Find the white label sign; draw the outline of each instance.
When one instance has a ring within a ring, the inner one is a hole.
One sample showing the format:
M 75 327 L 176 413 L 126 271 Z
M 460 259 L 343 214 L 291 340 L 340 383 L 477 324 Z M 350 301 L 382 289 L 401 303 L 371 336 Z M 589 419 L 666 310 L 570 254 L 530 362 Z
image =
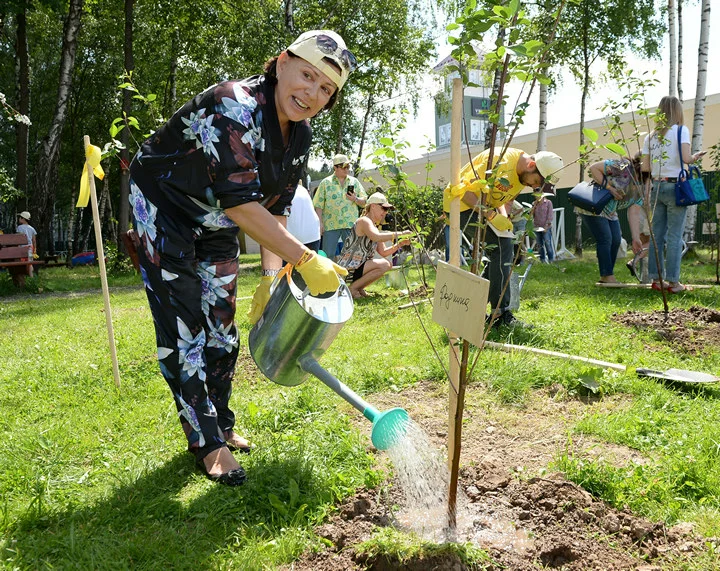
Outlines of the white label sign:
M 716 203 L 716 213 L 718 218 L 720 218 L 720 203 Z
M 437 323 L 476 346 L 480 346 L 483 338 L 485 318 L 488 300 L 489 286 L 490 281 L 439 260 L 435 287 L 432 318 Z

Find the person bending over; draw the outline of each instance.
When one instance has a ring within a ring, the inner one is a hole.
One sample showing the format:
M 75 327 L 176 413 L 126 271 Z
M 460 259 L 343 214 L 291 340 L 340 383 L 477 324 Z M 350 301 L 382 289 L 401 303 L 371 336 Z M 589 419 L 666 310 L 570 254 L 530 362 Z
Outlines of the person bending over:
M 562 158 L 552 152 L 542 151 L 530 156 L 519 149 L 507 148 L 498 166 L 498 154 L 494 154 L 493 165 L 488 165 L 489 151 L 484 151 L 475 156 L 472 162 L 465 165 L 460 172 L 460 185 L 445 187 L 443 198 L 443 208 L 446 215 L 450 212 L 450 203 L 457 197 L 461 198 L 460 213 L 460 225 L 468 240 L 473 240 L 480 213 L 489 223 L 485 232 L 486 254 L 489 258 L 488 277 L 490 284 L 489 296 L 492 312 L 488 317 L 495 326 L 505 325 L 509 326 L 522 325 L 509 309 L 510 301 L 509 279 L 512 271 L 514 234 L 512 230 L 513 225 L 508 216 L 513 201 L 527 186 L 531 189 L 542 187 L 549 189 L 558 179 L 558 173 L 563 167 Z M 491 167 L 497 165 L 494 181 L 490 185 L 486 178 Z
M 187 102 L 143 144 L 130 165 L 130 183 L 134 228 L 140 241 L 138 252 L 141 273 L 154 322 L 160 369 L 172 392 L 189 450 L 194 455 L 198 466 L 211 480 L 231 486 L 241 485 L 247 476 L 228 448 L 249 450 L 248 442 L 234 432 L 235 417 L 229 404 L 240 340 L 234 321 L 238 270 L 238 227 L 260 243 L 263 276 L 253 298 L 249 319 L 256 323 L 269 297 L 270 284 L 284 259 L 294 263 L 313 295 L 335 290 L 346 270 L 309 250 L 286 230 L 286 216 L 310 148 L 311 130 L 308 120 L 335 103 L 338 93 L 357 63 L 340 36 L 329 30 L 314 30 L 301 34 L 288 48 L 265 64 L 265 73 L 239 80 L 218 82 Z

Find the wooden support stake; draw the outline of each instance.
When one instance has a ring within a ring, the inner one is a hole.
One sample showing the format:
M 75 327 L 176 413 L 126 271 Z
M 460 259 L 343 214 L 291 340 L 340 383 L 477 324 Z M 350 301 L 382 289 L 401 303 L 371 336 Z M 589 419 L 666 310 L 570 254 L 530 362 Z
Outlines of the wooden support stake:
M 87 163 L 87 175 L 89 178 L 89 183 L 91 203 L 95 234 L 97 256 L 100 273 L 109 343 L 112 362 L 114 380 L 117 387 L 120 388 L 120 377 L 114 335 L 110 302 L 106 271 L 100 219 L 93 170 L 91 166 Z M 84 145 L 86 153 L 90 144 L 90 140 L 89 136 L 84 136 Z
M 578 361 L 620 371 L 626 371 L 626 366 L 619 364 L 583 357 L 537 348 L 527 346 L 506 344 L 487 341 L 483 344 L 487 347 L 508 352 L 517 351 L 521 351 L 528 352 L 570 360 Z
M 450 479 L 448 499 L 448 525 L 451 530 L 456 529 L 456 510 L 463 409 L 466 379 L 461 379 L 460 370 L 459 339 L 456 334 L 448 331 L 449 343 L 449 419 L 448 442 L 448 461 L 450 473 Z M 460 184 L 461 144 L 463 99 L 462 78 L 454 78 L 453 83 L 451 121 L 451 151 L 450 156 L 451 186 Z M 460 254 L 460 197 L 452 199 L 450 210 L 450 264 L 459 268 Z
M 406 304 L 399 306 L 398 307 L 399 310 L 407 309 L 423 303 L 426 303 L 430 301 L 430 299 L 424 298 L 425 299 L 420 299 L 416 301 L 414 300 Z

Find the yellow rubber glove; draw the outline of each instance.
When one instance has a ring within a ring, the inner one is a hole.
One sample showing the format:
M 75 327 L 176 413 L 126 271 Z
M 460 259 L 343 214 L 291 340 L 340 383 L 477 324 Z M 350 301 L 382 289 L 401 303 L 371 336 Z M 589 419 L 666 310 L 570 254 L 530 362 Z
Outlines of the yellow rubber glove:
M 347 270 L 328 259 L 314 253 L 310 259 L 296 265 L 295 267 L 300 274 L 310 290 L 311 295 L 316 296 L 320 294 L 337 290 L 339 283 L 338 275 L 343 276 L 347 275 Z
M 263 276 L 254 293 L 250 309 L 248 313 L 248 321 L 253 325 L 259 320 L 268 302 L 270 295 L 270 287 L 275 277 L 269 276 Z
M 495 213 L 495 216 L 488 216 L 488 220 L 491 225 L 495 228 L 500 231 L 512 231 L 513 227 L 512 221 L 506 216 L 499 214 Z

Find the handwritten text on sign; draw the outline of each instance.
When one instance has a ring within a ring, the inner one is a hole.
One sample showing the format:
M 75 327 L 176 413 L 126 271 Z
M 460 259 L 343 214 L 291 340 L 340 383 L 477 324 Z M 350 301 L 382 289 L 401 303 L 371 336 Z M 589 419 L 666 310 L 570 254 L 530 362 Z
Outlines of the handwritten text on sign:
M 443 262 L 438 262 L 438 266 L 432 316 L 434 321 L 445 328 L 473 344 L 479 346 L 482 341 L 489 287 L 489 281 L 473 274 Z

